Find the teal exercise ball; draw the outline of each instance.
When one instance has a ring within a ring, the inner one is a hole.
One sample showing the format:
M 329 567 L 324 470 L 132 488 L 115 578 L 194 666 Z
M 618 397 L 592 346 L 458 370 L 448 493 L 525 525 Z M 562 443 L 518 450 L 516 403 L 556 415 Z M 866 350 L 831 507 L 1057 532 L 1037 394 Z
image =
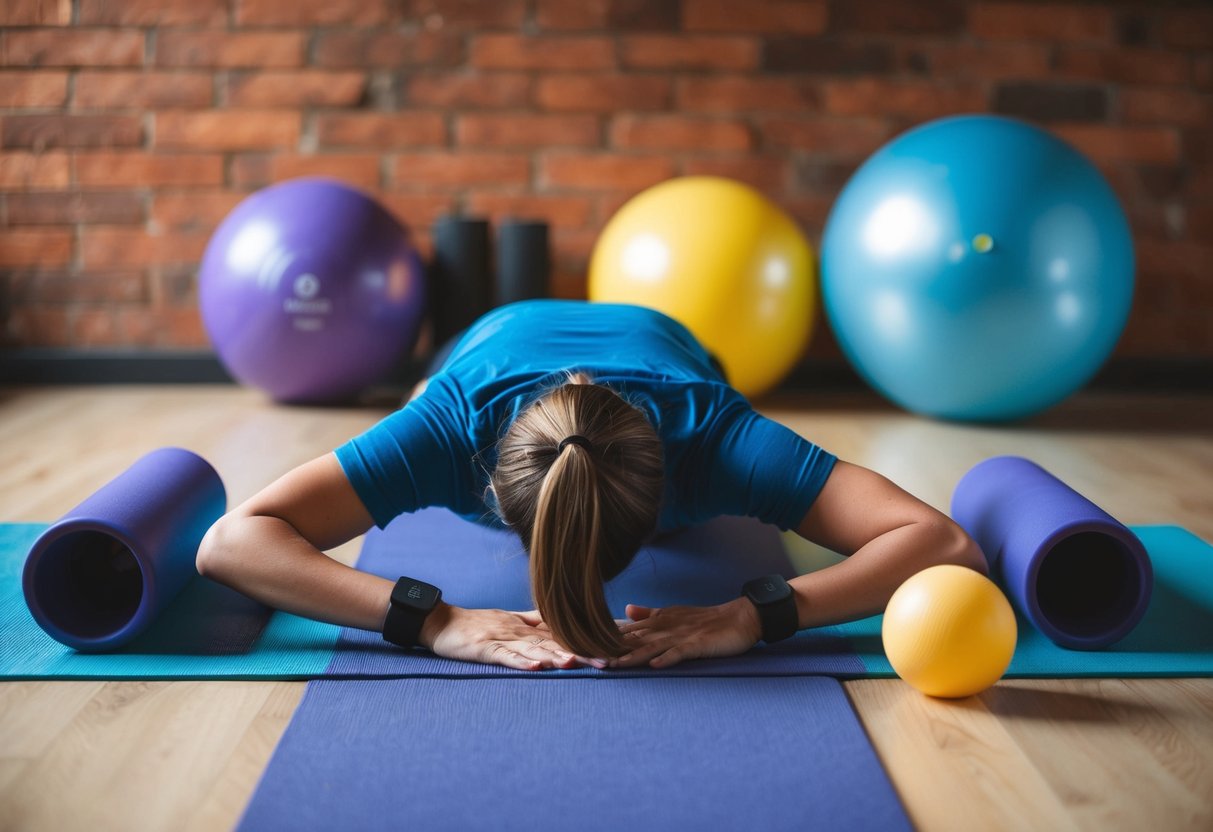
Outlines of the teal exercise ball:
M 821 283 L 825 313 L 846 357 L 876 390 L 908 410 L 943 419 L 995 421 L 1023 418 L 1059 402 L 1090 379 L 1111 353 L 1127 321 L 1133 293 L 1134 253 L 1127 218 L 1107 181 L 1080 152 L 1045 130 L 1016 120 L 989 116 L 960 116 L 930 122 L 904 133 L 876 152 L 850 179 L 828 216 L 821 247 Z

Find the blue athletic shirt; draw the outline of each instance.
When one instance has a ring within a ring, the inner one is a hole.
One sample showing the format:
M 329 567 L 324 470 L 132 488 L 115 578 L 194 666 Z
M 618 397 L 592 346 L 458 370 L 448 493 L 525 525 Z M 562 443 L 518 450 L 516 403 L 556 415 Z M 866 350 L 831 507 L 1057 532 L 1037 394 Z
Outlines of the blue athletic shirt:
M 730 387 L 713 366 L 710 356 L 686 328 L 663 313 L 637 306 L 537 299 L 501 307 L 480 318 L 468 329 L 419 397 L 335 450 L 338 461 L 378 527 L 383 528 L 398 514 L 441 505 L 470 520 L 501 525 L 484 500 L 496 457 L 496 445 L 517 414 L 536 398 L 564 381 L 568 370 L 585 372 L 596 382 L 612 388 L 647 415 L 664 444 L 665 484 L 658 531 L 677 529 L 720 515 L 749 515 L 785 529 L 797 527 L 826 482 L 837 458 L 785 427 L 755 412 L 743 395 Z

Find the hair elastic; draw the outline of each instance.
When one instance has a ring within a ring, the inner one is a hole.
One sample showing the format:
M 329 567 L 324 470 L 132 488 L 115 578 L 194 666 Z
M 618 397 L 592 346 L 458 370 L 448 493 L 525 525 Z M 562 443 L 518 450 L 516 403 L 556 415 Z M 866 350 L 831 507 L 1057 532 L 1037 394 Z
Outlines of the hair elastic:
M 580 446 L 587 451 L 592 453 L 594 449 L 593 443 L 586 437 L 578 434 L 572 434 L 562 440 L 557 447 L 557 454 L 562 453 L 566 446 L 571 444 Z

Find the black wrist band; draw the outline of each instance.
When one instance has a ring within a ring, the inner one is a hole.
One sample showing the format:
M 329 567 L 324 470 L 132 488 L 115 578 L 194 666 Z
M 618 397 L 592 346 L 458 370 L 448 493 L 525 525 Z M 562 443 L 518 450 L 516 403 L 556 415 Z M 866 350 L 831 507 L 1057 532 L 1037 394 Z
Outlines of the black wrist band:
M 779 641 L 794 635 L 799 627 L 799 614 L 794 593 L 782 575 L 774 574 L 748 581 L 742 588 L 743 595 L 753 603 L 758 613 L 762 628 L 762 641 L 769 643 Z
M 441 589 L 425 582 L 401 576 L 393 589 L 383 627 L 382 635 L 385 641 L 407 648 L 418 646 L 423 625 L 429 614 L 441 599 Z

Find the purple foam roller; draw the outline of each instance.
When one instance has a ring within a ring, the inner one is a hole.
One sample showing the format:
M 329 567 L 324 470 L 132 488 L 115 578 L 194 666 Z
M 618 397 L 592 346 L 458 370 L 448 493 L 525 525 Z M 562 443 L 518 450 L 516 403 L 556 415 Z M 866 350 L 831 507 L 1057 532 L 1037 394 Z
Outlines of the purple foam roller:
M 23 571 L 23 589 L 26 602 L 36 622 L 57 641 L 81 651 L 104 651 L 118 648 L 141 633 L 196 574 L 195 559 L 200 542 L 209 528 L 226 510 L 226 491 L 217 473 L 204 459 L 187 450 L 169 447 L 150 452 L 48 528 L 33 544 Z
M 951 515 L 980 545 L 995 575 L 1030 622 L 1058 645 L 1073 649 L 1100 649 L 1120 640 L 1134 628 L 1146 612 L 1153 586 L 1153 571 L 1146 551 L 1138 538 L 1121 523 L 1035 463 L 1019 457 L 1005 456 L 984 460 L 969 471 L 958 484 L 952 498 Z

